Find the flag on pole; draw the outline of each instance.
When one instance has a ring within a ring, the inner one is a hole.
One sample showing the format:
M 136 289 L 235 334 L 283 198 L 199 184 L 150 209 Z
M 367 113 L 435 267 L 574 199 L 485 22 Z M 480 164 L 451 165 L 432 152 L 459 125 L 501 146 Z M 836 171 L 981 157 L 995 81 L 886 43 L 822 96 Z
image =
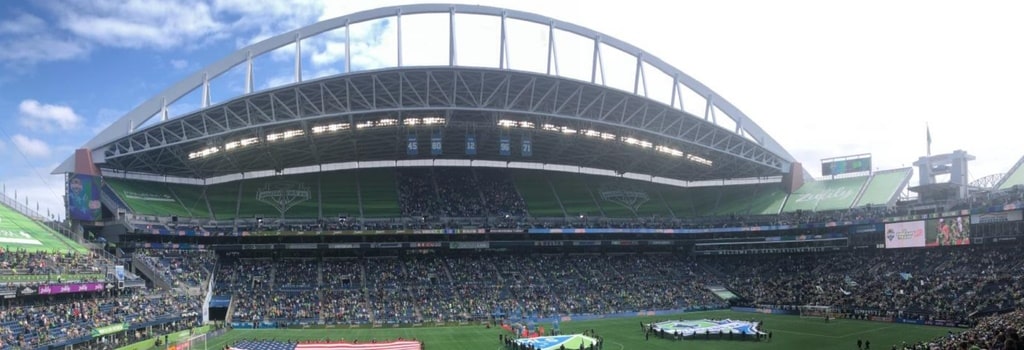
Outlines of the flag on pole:
M 927 150 L 927 155 L 930 156 L 931 154 L 931 147 L 932 139 L 930 133 L 930 128 L 926 123 L 926 130 Z

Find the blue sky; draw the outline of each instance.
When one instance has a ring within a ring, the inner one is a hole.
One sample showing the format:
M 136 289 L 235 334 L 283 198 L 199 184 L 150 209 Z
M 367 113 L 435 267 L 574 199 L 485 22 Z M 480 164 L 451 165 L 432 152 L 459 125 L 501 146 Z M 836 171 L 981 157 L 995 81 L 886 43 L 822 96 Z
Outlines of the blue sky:
M 1018 17 L 1024 5 L 1009 0 L 972 3 L 937 1 L 867 1 L 845 2 L 793 1 L 633 1 L 627 2 L 482 0 L 475 3 L 538 13 L 595 29 L 633 44 L 666 61 L 711 87 L 750 116 L 815 173 L 820 158 L 871 152 L 879 169 L 907 166 L 925 152 L 925 123 L 931 127 L 934 154 L 964 148 L 979 158 L 972 164 L 971 179 L 1007 171 L 1024 152 L 1018 145 L 1024 90 L 1024 49 L 1020 49 L 1024 24 Z M 0 136 L 0 181 L 12 197 L 15 188 L 44 211 L 60 212 L 61 179 L 48 174 L 60 162 L 109 123 L 173 83 L 247 44 L 325 19 L 406 1 L 340 1 L 298 0 L 255 2 L 241 0 L 115 1 L 48 0 L 35 2 L 5 1 L 0 10 Z M 394 23 L 379 22 L 354 31 L 353 65 L 364 68 L 390 65 L 394 59 L 387 49 Z M 303 75 L 307 78 L 339 73 L 345 59 L 330 37 L 303 44 Z M 293 64 L 292 48 L 256 60 L 256 89 L 290 82 Z M 241 94 L 245 80 L 239 68 L 212 82 L 214 103 Z M 437 46 L 419 42 L 411 34 L 405 38 L 406 65 L 419 59 L 426 64 L 436 61 Z M 200 102 L 198 92 L 171 106 L 174 114 L 195 109 Z M 460 61 L 488 61 L 495 52 L 464 51 L 459 52 Z M 524 43 L 516 55 L 533 55 Z M 406 33 L 418 23 L 407 16 Z M 572 57 L 573 49 L 560 49 L 559 55 Z M 513 57 L 513 66 L 528 59 Z

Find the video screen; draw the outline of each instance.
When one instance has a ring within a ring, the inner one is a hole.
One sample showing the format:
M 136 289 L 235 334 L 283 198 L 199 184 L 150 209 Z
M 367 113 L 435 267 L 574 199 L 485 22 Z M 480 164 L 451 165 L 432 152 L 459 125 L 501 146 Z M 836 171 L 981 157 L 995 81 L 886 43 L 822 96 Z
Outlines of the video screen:
M 101 213 L 101 206 L 99 192 L 100 188 L 99 179 L 100 178 L 82 174 L 71 174 L 68 179 L 67 190 L 67 203 L 71 218 L 76 220 L 91 221 L 99 220 Z
M 885 224 L 885 248 L 901 248 L 922 247 L 926 246 L 925 221 L 912 221 L 908 222 L 889 223 Z
M 949 217 L 926 220 L 927 244 L 928 247 L 965 245 L 970 245 L 970 216 L 960 216 L 956 217 Z

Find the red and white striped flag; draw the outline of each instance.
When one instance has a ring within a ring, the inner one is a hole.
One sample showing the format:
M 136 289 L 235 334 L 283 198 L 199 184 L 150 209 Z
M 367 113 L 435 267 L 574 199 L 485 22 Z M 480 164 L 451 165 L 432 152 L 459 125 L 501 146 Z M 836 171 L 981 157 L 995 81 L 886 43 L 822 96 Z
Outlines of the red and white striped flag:
M 298 344 L 295 350 L 421 350 L 421 343 L 414 341 L 397 341 L 385 343 L 358 343 L 354 344 L 350 343 L 309 344 Z

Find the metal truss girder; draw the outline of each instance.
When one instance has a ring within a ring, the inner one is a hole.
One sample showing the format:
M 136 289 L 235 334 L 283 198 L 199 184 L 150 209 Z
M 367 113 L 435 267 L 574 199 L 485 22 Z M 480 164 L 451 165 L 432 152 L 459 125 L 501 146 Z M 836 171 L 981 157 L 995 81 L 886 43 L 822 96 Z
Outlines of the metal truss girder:
M 350 122 L 393 113 L 444 110 L 540 118 L 547 121 L 562 120 L 584 123 L 616 134 L 644 138 L 661 138 L 707 150 L 696 154 L 712 156 L 711 151 L 782 171 L 785 160 L 746 138 L 664 104 L 626 92 L 588 83 L 539 74 L 479 68 L 435 67 L 378 71 L 327 78 L 249 95 L 182 117 L 173 119 L 114 142 L 108 149 L 108 159 L 133 156 L 168 147 L 184 153 L 205 147 L 207 143 L 224 143 L 235 137 L 264 135 L 266 128 L 279 128 L 298 121 L 301 128 L 307 129 L 321 120 L 344 118 Z M 319 153 L 319 148 L 305 145 L 300 148 L 307 153 Z M 299 158 L 316 161 L 318 154 Z M 725 158 L 714 157 L 717 164 L 725 164 Z M 289 152 L 288 157 L 297 157 Z
M 541 76 L 557 77 L 559 64 L 554 34 L 555 29 L 594 42 L 591 82 L 605 84 L 605 59 L 601 54 L 602 47 L 615 49 L 635 58 L 635 65 L 627 65 L 634 76 L 632 92 L 624 91 L 629 96 L 645 98 L 648 92 L 648 74 L 663 73 L 672 79 L 671 100 L 662 102 L 679 113 L 683 103 L 680 90 L 686 87 L 707 100 L 708 119 L 715 121 L 720 113 L 732 119 L 736 128 L 729 131 L 740 136 L 749 135 L 761 147 L 771 152 L 771 159 L 784 164 L 794 161 L 793 157 L 752 120 L 708 87 L 656 57 L 628 43 L 585 27 L 532 13 L 483 6 L 439 4 L 417 4 L 374 9 L 323 21 L 252 44 L 233 53 L 170 86 L 116 121 L 83 146 L 96 152 L 119 153 L 124 149 L 136 151 L 135 147 L 162 147 L 186 140 L 196 140 L 228 130 L 236 130 L 264 125 L 251 112 L 262 113 L 266 123 L 328 115 L 354 113 L 370 108 L 378 110 L 411 110 L 410 101 L 418 101 L 418 108 L 445 106 L 453 108 L 514 109 L 520 113 L 524 109 L 494 107 L 499 102 L 512 107 L 528 100 L 535 114 L 570 115 L 578 119 L 582 115 L 567 113 L 574 103 L 578 111 L 583 111 L 584 99 L 594 100 L 590 87 L 575 90 L 562 88 L 574 84 L 535 80 L 524 91 L 515 86 L 519 79 L 493 79 L 493 74 L 478 70 L 472 73 L 448 72 L 429 72 L 419 88 L 413 78 L 387 76 L 388 71 L 377 71 L 380 75 L 364 76 L 366 81 L 345 80 L 341 89 L 333 91 L 330 83 L 311 88 L 306 82 L 292 88 L 292 97 L 281 90 L 279 94 L 263 95 L 269 100 L 254 111 L 248 104 L 241 106 L 247 111 L 233 110 L 234 117 L 222 116 L 175 129 L 178 138 L 165 132 L 159 143 L 148 137 L 126 147 L 111 146 L 138 132 L 131 126 L 144 124 L 156 115 L 165 116 L 166 106 L 201 88 L 203 92 L 205 109 L 207 105 L 209 81 L 238 66 L 248 64 L 246 95 L 252 93 L 253 58 L 332 30 L 343 28 L 347 33 L 350 25 L 391 18 L 419 14 L 448 14 L 449 67 L 460 68 L 456 56 L 456 14 L 500 18 L 502 25 L 498 71 L 510 71 L 504 21 L 510 19 L 547 27 L 549 32 L 548 50 L 539 52 L 547 61 L 547 73 L 537 72 Z M 619 91 L 614 95 L 603 95 L 595 113 L 586 114 L 588 118 L 601 117 L 605 122 L 629 126 L 640 132 L 661 129 L 666 136 L 668 129 L 687 130 L 692 121 L 675 123 L 673 114 L 659 114 L 655 108 L 633 99 L 617 100 Z M 301 45 L 296 45 L 296 81 L 301 81 Z M 57 172 L 71 171 L 73 161 L 70 157 L 57 168 Z M 401 45 L 397 45 L 398 69 L 403 71 Z M 351 75 L 351 60 L 347 60 L 344 74 Z M 237 124 L 239 116 L 249 119 L 247 123 Z M 712 140 L 719 141 L 721 135 L 712 135 Z M 400 41 L 402 27 L 397 28 Z

